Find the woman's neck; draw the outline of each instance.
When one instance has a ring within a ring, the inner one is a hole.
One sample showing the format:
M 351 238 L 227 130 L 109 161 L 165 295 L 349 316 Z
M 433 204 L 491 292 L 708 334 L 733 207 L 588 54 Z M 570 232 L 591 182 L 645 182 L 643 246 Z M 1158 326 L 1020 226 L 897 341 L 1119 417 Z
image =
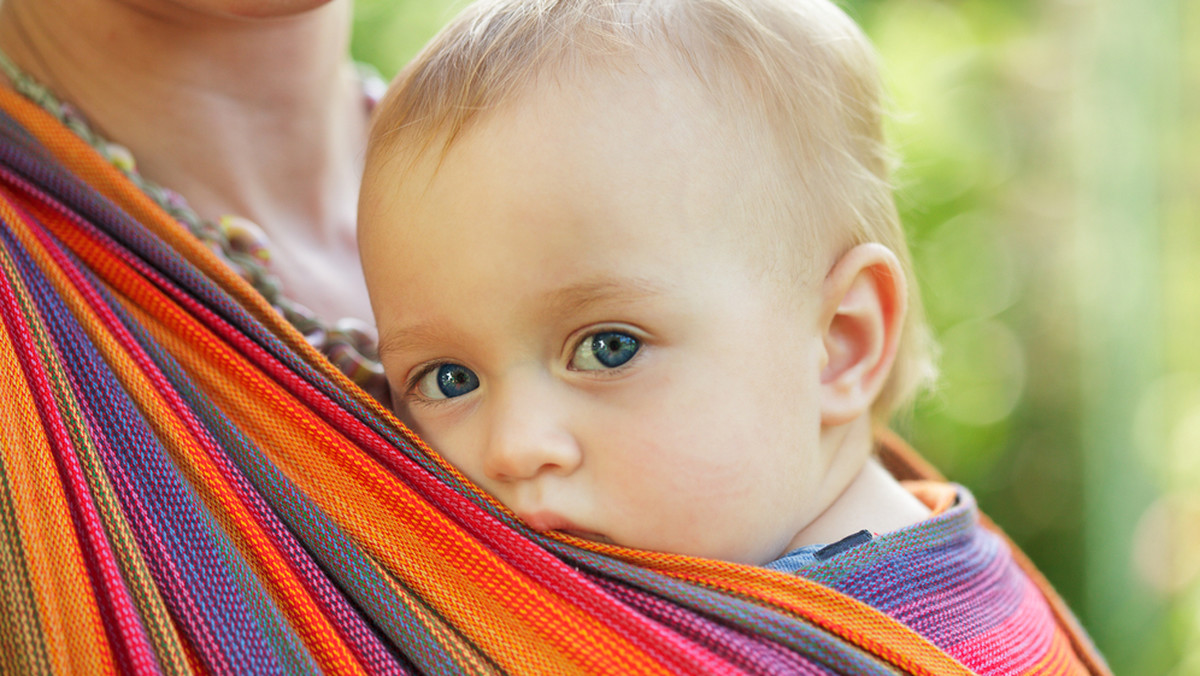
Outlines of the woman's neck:
M 242 215 L 260 224 L 272 240 L 277 268 L 289 288 L 289 259 L 311 259 L 318 250 L 337 252 L 333 264 L 354 258 L 354 215 L 367 119 L 361 87 L 346 56 L 350 6 L 343 0 L 285 18 L 242 19 L 201 15 L 160 0 L 5 0 L 0 6 L 0 45 L 19 66 L 79 110 L 103 136 L 130 148 L 143 175 L 182 194 L 202 217 L 214 218 L 227 213 Z M 325 300 L 308 298 L 302 289 L 290 289 L 298 299 L 328 317 Z M 366 313 L 365 294 L 334 315 Z

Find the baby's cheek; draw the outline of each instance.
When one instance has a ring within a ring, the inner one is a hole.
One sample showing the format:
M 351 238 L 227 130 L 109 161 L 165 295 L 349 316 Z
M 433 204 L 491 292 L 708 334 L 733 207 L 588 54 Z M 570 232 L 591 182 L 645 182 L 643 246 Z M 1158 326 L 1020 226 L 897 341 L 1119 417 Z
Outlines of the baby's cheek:
M 678 496 L 688 509 L 697 509 L 693 501 L 713 499 L 723 501 L 738 500 L 753 492 L 756 484 L 745 471 L 746 467 L 740 451 L 710 434 L 690 434 L 685 432 L 695 431 L 695 426 L 680 425 L 676 434 L 662 435 L 666 438 L 639 444 L 638 458 L 631 458 L 626 462 L 633 470 L 631 480 L 646 484 L 646 489 L 665 496 Z
M 477 453 L 471 453 L 466 449 L 471 449 L 470 432 L 465 425 L 461 427 L 440 425 L 436 420 L 427 420 L 428 416 L 408 410 L 401 419 L 439 456 L 476 483 L 483 485 L 483 477 L 478 466 Z

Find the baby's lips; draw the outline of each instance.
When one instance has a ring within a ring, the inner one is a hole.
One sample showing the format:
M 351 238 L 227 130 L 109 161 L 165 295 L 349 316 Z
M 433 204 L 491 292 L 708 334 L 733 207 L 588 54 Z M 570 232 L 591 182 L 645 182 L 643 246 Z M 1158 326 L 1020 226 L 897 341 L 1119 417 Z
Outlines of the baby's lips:
M 547 511 L 536 511 L 536 512 L 517 514 L 519 518 L 531 528 L 537 531 L 542 532 L 554 530 L 566 531 L 573 530 L 578 530 L 578 526 L 564 517 L 555 513 Z
M 530 527 L 539 532 L 557 531 L 569 536 L 600 543 L 613 544 L 611 539 L 599 533 L 582 528 L 564 517 L 555 513 L 546 511 L 539 511 L 527 514 L 518 514 L 519 518 Z

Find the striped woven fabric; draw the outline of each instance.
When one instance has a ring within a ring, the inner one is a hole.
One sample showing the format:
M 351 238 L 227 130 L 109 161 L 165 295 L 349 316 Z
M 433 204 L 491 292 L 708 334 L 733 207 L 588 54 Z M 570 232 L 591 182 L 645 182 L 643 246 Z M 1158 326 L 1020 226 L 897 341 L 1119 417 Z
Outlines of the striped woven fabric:
M 920 485 L 923 493 L 954 506 L 924 522 L 877 537 L 864 544 L 802 568 L 797 573 L 849 595 L 882 610 L 920 632 L 976 672 L 989 675 L 1059 673 L 1073 661 L 1074 651 L 1067 634 L 1057 630 L 1055 618 L 1040 589 L 1019 569 L 1002 537 L 981 527 L 974 497 L 964 488 L 943 483 Z
M 68 129 L 14 93 L 0 94 L 0 377 L 0 673 L 410 673 L 651 674 L 656 673 L 969 674 L 961 661 L 895 618 L 829 586 L 758 568 L 622 550 L 533 533 L 476 490 L 321 357 L 244 282 Z M 1013 673 L 1081 674 L 1088 655 L 1077 660 Z

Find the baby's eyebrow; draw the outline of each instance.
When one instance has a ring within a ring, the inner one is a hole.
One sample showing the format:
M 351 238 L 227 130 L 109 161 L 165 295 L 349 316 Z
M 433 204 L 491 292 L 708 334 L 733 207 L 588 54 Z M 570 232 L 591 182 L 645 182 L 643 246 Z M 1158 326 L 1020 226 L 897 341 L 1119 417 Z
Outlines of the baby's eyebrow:
M 543 296 L 537 307 L 538 315 L 551 318 L 568 317 L 581 312 L 592 306 L 602 304 L 619 306 L 665 293 L 666 286 L 644 278 L 602 278 L 573 284 L 551 291 Z M 435 323 L 418 323 L 391 330 L 381 330 L 378 346 L 379 355 L 383 356 L 416 348 L 440 345 L 447 340 L 446 328 Z
M 445 338 L 435 325 L 426 323 L 404 327 L 400 329 L 380 332 L 377 349 L 380 356 L 388 355 L 418 346 L 436 345 Z
M 546 295 L 542 310 L 546 315 L 555 317 L 575 314 L 595 304 L 620 304 L 641 300 L 664 293 L 665 289 L 661 284 L 644 278 L 623 278 L 619 279 L 600 279 L 578 283 L 554 290 Z

